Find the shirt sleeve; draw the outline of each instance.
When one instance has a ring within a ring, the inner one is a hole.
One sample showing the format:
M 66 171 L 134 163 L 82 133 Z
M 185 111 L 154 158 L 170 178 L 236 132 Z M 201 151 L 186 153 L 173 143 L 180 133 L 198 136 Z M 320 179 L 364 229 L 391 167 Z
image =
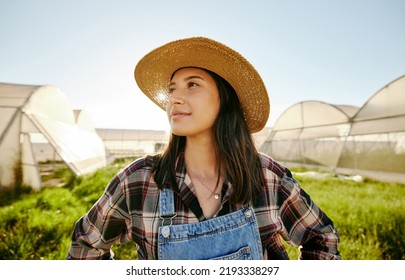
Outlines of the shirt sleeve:
M 67 257 L 67 259 L 113 259 L 113 253 L 111 248 L 114 243 L 124 243 L 130 239 L 130 221 L 125 196 L 120 186 L 118 177 L 115 177 L 108 185 L 105 191 L 98 201 L 94 204 L 87 214 L 80 218 L 75 224 L 71 242 Z
M 341 259 L 340 253 L 338 252 L 339 234 L 335 228 L 331 219 L 313 202 L 308 194 L 303 190 L 298 182 L 292 176 L 288 169 L 286 174 L 281 183 L 282 191 L 278 192 L 282 199 L 279 198 L 280 203 L 279 213 L 284 227 L 287 234 L 287 242 L 294 246 L 300 246 L 300 259 Z

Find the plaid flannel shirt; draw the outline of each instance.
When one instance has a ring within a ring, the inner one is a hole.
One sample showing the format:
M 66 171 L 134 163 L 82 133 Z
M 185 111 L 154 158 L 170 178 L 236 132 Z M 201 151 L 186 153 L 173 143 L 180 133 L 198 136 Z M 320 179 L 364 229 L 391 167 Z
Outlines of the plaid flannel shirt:
M 138 252 L 138 259 L 157 259 L 157 249 L 158 229 L 162 221 L 159 215 L 159 190 L 153 178 L 152 168 L 154 159 L 152 155 L 136 160 L 121 171 L 112 179 L 106 188 L 104 193 L 87 214 L 78 220 L 75 226 L 67 259 L 110 259 L 114 256 L 111 248 L 113 244 L 127 242 L 132 240 L 136 243 Z M 289 259 L 283 244 L 282 239 L 293 246 L 300 246 L 300 259 L 341 259 L 338 249 L 339 236 L 332 222 L 324 212 L 315 204 L 292 176 L 289 170 L 266 155 L 260 153 L 266 185 L 262 189 L 262 195 L 252 204 L 257 220 L 265 259 Z M 183 153 L 178 158 L 176 169 L 176 174 L 180 192 L 174 195 L 175 208 L 177 215 L 173 220 L 173 224 L 196 223 L 205 220 L 204 216 L 194 192 L 191 180 L 186 171 Z M 228 200 L 232 192 L 232 185 L 225 180 L 222 190 L 222 203 L 217 215 L 223 215 L 237 209 L 241 205 L 231 205 Z

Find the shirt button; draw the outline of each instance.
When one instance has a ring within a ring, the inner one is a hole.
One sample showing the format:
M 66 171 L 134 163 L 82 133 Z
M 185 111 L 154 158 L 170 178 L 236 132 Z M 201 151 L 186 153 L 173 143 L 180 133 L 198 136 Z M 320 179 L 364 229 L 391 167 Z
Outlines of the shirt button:
M 164 226 L 163 228 L 162 226 L 161 233 L 164 238 L 165 238 L 169 237 L 170 233 L 170 227 L 168 226 Z

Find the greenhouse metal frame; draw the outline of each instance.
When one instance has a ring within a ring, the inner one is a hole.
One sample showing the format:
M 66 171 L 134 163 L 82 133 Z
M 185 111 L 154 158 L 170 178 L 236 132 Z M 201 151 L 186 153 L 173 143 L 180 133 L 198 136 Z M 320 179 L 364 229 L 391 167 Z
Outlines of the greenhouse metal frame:
M 326 168 L 339 174 L 359 175 L 380 180 L 395 182 L 405 182 L 405 75 L 386 85 L 369 98 L 367 102 L 360 108 L 348 105 L 335 105 L 317 101 L 303 101 L 292 106 L 283 113 L 276 122 L 268 138 L 261 147 L 261 151 L 286 164 L 321 168 Z

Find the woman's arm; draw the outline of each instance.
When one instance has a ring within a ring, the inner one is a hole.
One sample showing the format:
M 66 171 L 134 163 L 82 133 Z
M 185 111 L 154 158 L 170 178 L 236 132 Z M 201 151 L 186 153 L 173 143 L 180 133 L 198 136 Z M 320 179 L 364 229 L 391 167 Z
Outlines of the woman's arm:
M 127 206 L 124 194 L 119 185 L 118 177 L 115 177 L 108 185 L 105 191 L 98 201 L 93 206 L 86 215 L 82 217 L 76 222 L 67 259 L 113 259 L 113 254 L 111 247 L 115 242 L 124 243 L 130 239 L 130 220 L 128 214 Z

